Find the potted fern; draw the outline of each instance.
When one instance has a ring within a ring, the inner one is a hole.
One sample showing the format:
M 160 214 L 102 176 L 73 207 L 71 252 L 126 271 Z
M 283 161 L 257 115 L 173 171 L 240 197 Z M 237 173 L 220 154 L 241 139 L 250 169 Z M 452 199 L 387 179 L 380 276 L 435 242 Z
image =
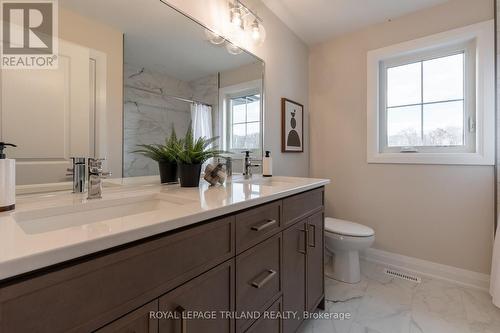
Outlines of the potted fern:
M 170 137 L 166 138 L 164 145 L 158 144 L 144 144 L 138 145 L 139 149 L 132 152 L 137 153 L 147 157 L 158 162 L 160 175 L 161 184 L 178 182 L 178 170 L 176 150 L 181 140 L 178 139 L 174 128 L 172 126 L 172 131 Z
M 195 140 L 194 137 L 192 127 L 189 125 L 185 138 L 178 141 L 175 150 L 178 163 L 180 180 L 181 187 L 197 187 L 199 186 L 202 164 L 206 161 L 211 158 L 220 156 L 223 151 L 219 150 L 215 147 L 213 149 L 212 144 L 219 138 L 217 137 L 209 138 L 201 137 Z

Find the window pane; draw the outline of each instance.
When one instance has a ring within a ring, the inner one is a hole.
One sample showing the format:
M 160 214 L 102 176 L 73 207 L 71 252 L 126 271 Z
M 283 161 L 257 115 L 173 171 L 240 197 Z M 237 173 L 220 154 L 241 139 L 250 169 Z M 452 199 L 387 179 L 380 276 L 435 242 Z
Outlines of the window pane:
M 247 120 L 248 122 L 255 121 L 259 121 L 260 119 L 260 98 L 256 98 L 256 96 L 252 96 L 253 98 L 249 100 L 249 104 L 247 106 Z
M 245 131 L 246 125 L 244 124 L 237 124 L 232 126 L 232 143 L 231 147 L 234 148 L 244 148 L 245 146 L 245 141 L 246 135 Z
M 435 59 L 423 62 L 423 75 L 424 79 L 423 84 L 424 103 L 430 102 L 443 101 L 458 99 L 463 99 L 464 79 L 464 54 L 456 54 L 458 55 L 449 56 Z
M 463 145 L 464 139 L 464 125 L 463 102 L 453 102 L 439 103 L 424 105 L 424 139 L 425 145 L 432 146 L 440 146 Z
M 387 111 L 387 124 L 388 146 L 391 147 L 416 146 L 422 145 L 421 134 L 421 106 L 411 106 L 409 107 L 405 107 L 389 108 Z
M 232 101 L 231 99 L 232 109 L 232 122 L 235 123 L 242 123 L 246 121 L 246 104 L 244 99 L 233 99 Z
M 247 130 L 246 147 L 244 148 L 250 148 L 254 149 L 259 147 L 259 141 L 260 123 L 256 122 L 257 123 L 248 123 L 247 126 Z
M 387 106 L 390 107 L 421 103 L 421 62 L 390 68 L 387 69 Z

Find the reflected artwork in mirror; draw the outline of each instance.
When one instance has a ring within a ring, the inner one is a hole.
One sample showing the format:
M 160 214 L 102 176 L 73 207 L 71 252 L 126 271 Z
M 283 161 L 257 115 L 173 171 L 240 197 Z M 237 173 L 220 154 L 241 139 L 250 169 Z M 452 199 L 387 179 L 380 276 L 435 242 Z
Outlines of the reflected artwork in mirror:
M 1 103 L 0 136 L 2 140 L 17 143 L 18 147 L 9 157 L 16 159 L 18 193 L 52 190 L 66 190 L 71 188 L 71 177 L 68 173 L 72 157 L 99 158 L 106 157 L 105 170 L 112 172 L 112 178 L 159 176 L 158 162 L 135 152 L 139 145 L 164 144 L 174 128 L 179 137 L 183 137 L 191 123 L 195 137 L 218 137 L 217 145 L 226 152 L 239 153 L 244 150 L 251 150 L 258 160 L 262 155 L 263 131 L 263 88 L 264 62 L 159 0 L 136 0 L 124 2 L 120 0 L 60 0 L 58 11 L 59 65 L 57 69 L 39 70 L 1 69 Z

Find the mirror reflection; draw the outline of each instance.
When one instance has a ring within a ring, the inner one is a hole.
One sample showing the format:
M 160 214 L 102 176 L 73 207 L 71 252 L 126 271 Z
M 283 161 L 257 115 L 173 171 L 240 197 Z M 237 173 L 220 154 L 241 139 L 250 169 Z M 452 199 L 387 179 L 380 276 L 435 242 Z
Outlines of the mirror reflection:
M 116 178 L 159 175 L 158 163 L 133 151 L 141 144 L 163 144 L 174 128 L 178 136 L 183 137 L 191 123 L 195 137 L 219 137 L 217 142 L 220 148 L 229 152 L 238 160 L 242 151 L 251 150 L 255 156 L 262 156 L 263 83 L 264 65 L 261 60 L 224 40 L 186 16 L 157 0 L 140 0 L 128 1 L 125 7 L 120 0 L 61 0 L 59 8 L 59 65 L 57 69 L 39 70 L 3 69 L 1 75 L 1 139 L 19 145 L 9 155 L 17 161 L 17 184 L 27 189 L 36 184 L 56 183 L 55 188 L 71 188 L 71 176 L 66 173 L 71 166 L 71 157 L 106 157 L 105 168 Z

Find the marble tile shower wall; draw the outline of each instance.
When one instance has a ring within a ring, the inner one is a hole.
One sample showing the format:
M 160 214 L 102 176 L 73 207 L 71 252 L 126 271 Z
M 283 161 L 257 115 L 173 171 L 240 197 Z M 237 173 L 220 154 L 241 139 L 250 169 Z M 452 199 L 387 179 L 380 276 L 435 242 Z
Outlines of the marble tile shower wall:
M 133 152 L 138 144 L 163 143 L 165 138 L 171 134 L 172 125 L 174 125 L 177 133 L 183 136 L 191 120 L 189 103 L 134 89 L 125 87 L 124 92 L 124 168 L 123 173 L 125 177 L 156 175 L 159 173 L 157 163 Z M 154 71 L 143 67 L 125 64 L 124 72 L 125 86 L 131 86 L 191 99 L 195 99 L 213 106 L 213 110 L 217 110 L 218 92 L 218 75 L 213 75 L 188 82 L 171 77 L 159 71 Z

